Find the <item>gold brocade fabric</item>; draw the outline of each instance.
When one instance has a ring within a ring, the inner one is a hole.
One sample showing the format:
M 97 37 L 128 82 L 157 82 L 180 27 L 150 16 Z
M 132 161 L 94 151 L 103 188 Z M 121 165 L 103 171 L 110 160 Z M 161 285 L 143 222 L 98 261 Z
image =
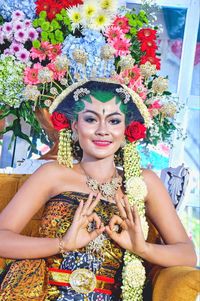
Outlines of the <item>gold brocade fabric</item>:
M 76 300 L 85 301 L 84 296 L 73 291 L 71 287 L 52 286 L 48 284 L 48 267 L 65 270 L 75 270 L 81 268 L 85 268 L 91 270 L 94 274 L 114 278 L 116 283 L 113 286 L 113 293 L 111 296 L 101 293 L 93 292 L 89 293 L 87 301 L 111 301 L 120 300 L 121 271 L 123 263 L 123 250 L 114 242 L 110 240 L 108 236 L 104 235 L 103 245 L 99 258 L 97 254 L 93 255 L 84 248 L 67 253 L 64 257 L 60 254 L 43 259 L 29 260 L 18 260 L 11 263 L 1 285 L 0 296 L 0 301 L 30 300 L 41 301 L 53 300 L 66 301 Z M 39 232 L 41 237 L 47 237 L 51 238 L 58 237 L 62 237 L 70 226 L 77 208 L 81 199 L 87 200 L 89 194 L 74 192 L 66 192 L 58 195 L 49 200 L 45 207 Z M 104 224 L 107 224 L 112 216 L 118 212 L 116 205 L 103 200 L 100 201 L 94 210 L 102 220 Z

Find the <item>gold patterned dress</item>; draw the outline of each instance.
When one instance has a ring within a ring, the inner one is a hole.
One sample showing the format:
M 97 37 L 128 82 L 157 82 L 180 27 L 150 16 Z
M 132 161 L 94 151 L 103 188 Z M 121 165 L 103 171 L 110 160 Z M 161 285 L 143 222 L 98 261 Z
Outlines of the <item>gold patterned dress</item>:
M 123 263 L 123 250 L 113 241 L 107 235 L 103 233 L 87 247 L 70 252 L 63 255 L 60 254 L 43 259 L 19 260 L 14 260 L 8 261 L 7 267 L 1 274 L 1 281 L 0 301 L 30 300 L 39 301 L 45 300 L 70 301 L 75 300 L 83 301 L 87 300 L 92 301 L 120 301 L 120 297 L 121 275 Z M 76 192 L 66 192 L 53 197 L 46 203 L 39 232 L 41 237 L 62 237 L 70 226 L 73 219 L 74 214 L 81 199 L 87 200 L 88 194 Z M 100 199 L 100 201 L 94 210 L 102 220 L 104 224 L 108 223 L 113 214 L 117 214 L 118 210 L 115 204 Z M 91 229 L 95 226 L 91 224 Z

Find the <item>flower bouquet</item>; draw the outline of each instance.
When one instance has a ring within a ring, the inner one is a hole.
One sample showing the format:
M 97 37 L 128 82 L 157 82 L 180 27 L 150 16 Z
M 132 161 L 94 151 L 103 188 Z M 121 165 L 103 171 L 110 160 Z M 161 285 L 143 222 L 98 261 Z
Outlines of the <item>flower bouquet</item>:
M 89 0 L 59 1 L 54 0 L 48 1 L 4 1 L 0 10 L 2 17 L 0 28 L 0 68 L 1 72 L 0 79 L 0 119 L 4 118 L 9 115 L 14 115 L 13 122 L 6 127 L 3 132 L 12 131 L 14 136 L 22 138 L 33 145 L 33 141 L 23 131 L 21 125 L 22 119 L 31 126 L 35 136 L 41 137 L 42 129 L 36 117 L 36 112 L 41 109 L 48 109 L 55 97 L 71 84 L 83 78 L 102 77 L 111 77 L 126 85 L 139 95 L 147 106 L 152 118 L 150 127 L 142 142 L 146 145 L 156 145 L 160 142 L 169 143 L 171 135 L 176 128 L 174 117 L 177 112 L 177 106 L 168 90 L 168 78 L 157 75 L 160 68 L 160 61 L 156 39 L 158 35 L 157 29 L 150 24 L 147 13 L 143 10 L 137 13 L 124 7 L 120 7 L 118 1 L 112 0 L 103 0 L 93 1 Z

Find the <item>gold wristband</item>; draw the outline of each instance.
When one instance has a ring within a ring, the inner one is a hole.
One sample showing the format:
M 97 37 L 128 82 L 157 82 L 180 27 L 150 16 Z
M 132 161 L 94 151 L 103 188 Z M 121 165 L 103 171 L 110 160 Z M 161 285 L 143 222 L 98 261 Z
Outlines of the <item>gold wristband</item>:
M 64 254 L 66 253 L 66 251 L 64 247 L 65 242 L 64 241 L 62 238 L 58 238 L 59 240 L 59 253 Z

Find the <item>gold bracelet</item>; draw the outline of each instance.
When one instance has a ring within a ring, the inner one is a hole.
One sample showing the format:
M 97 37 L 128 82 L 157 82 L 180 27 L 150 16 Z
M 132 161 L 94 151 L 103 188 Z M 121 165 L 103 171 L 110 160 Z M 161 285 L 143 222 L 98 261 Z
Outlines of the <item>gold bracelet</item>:
M 65 242 L 64 241 L 62 238 L 58 238 L 59 240 L 59 253 L 64 254 L 66 253 L 66 251 L 64 247 Z

